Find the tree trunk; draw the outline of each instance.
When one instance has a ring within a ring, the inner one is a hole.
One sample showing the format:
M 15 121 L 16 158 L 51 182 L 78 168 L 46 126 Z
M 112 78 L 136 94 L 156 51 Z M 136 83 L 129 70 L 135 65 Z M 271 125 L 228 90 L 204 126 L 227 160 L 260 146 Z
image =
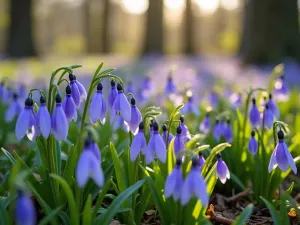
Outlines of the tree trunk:
M 297 0 L 284 1 L 278 0 L 251 0 L 246 7 L 244 30 L 241 47 L 241 55 L 244 62 L 247 63 L 261 64 L 268 63 L 280 63 L 284 58 L 290 57 L 300 61 L 300 41 L 299 28 L 298 13 Z
M 109 53 L 110 51 L 110 45 L 109 28 L 109 21 L 110 11 L 111 9 L 109 0 L 104 0 L 104 9 L 103 13 L 102 36 L 102 52 L 105 53 Z
M 34 44 L 32 30 L 32 0 L 10 0 L 10 21 L 9 32 L 8 36 L 6 54 L 10 57 L 15 58 L 37 56 L 36 50 Z
M 149 7 L 147 12 L 146 33 L 145 38 L 144 49 L 143 53 L 145 54 L 154 53 L 163 54 L 163 0 L 150 0 L 149 3 Z
M 185 23 L 184 26 L 184 49 L 184 53 L 187 54 L 191 55 L 196 54 L 196 52 L 194 40 L 194 18 L 192 6 L 192 0 L 186 0 L 186 6 L 184 18 Z
M 89 53 L 93 52 L 93 48 L 91 34 L 91 25 L 90 20 L 91 16 L 90 9 L 90 2 L 89 0 L 85 0 L 83 7 L 84 13 L 84 30 L 85 34 L 86 48 L 86 52 Z

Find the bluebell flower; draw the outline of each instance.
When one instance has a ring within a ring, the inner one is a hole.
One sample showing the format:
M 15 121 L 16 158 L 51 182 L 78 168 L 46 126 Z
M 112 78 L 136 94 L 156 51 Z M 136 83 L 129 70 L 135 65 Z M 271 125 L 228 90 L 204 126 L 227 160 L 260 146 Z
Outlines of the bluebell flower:
M 249 115 L 249 119 L 252 127 L 254 127 L 254 128 L 259 126 L 261 122 L 260 113 L 256 105 L 256 101 L 254 97 L 252 100 L 252 108 L 250 110 Z
M 165 163 L 166 161 L 166 146 L 163 140 L 158 131 L 159 129 L 158 124 L 155 122 L 153 122 L 153 130 L 154 130 L 153 134 L 150 139 L 148 145 L 145 155 L 146 160 L 146 164 L 150 164 L 154 159 L 155 155 L 162 163 Z
M 66 88 L 66 95 L 64 100 L 61 105 L 65 113 L 66 117 L 68 120 L 69 121 L 73 120 L 75 123 L 77 120 L 77 114 L 76 105 L 72 96 L 71 95 L 71 87 L 68 85 Z
M 100 162 L 97 158 L 94 153 L 91 149 L 91 145 L 90 141 L 86 140 L 84 149 L 79 159 L 76 169 L 76 179 L 78 186 L 78 187 L 83 188 L 87 183 L 90 177 L 91 178 L 93 179 L 97 186 L 102 187 L 104 183 L 104 175 L 101 166 Z
M 149 126 L 150 137 L 151 135 L 152 137 L 154 133 L 153 126 L 153 122 L 155 121 L 151 120 Z
M 97 91 L 95 95 L 93 97 L 90 104 L 89 109 L 90 119 L 93 124 L 97 122 L 98 120 L 103 124 L 105 123 L 106 117 L 106 103 L 102 93 L 103 87 L 102 83 L 100 81 L 97 86 Z
M 140 152 L 142 152 L 144 155 L 146 150 L 147 145 L 146 140 L 144 134 L 144 123 L 142 122 L 140 122 L 139 126 L 139 130 L 137 134 L 133 138 L 130 150 L 130 157 L 131 161 L 135 161 Z
M 202 206 L 207 206 L 208 204 L 209 198 L 205 181 L 200 172 L 198 163 L 198 159 L 193 159 L 192 163 L 192 167 L 184 182 L 181 193 L 181 197 L 180 201 L 182 205 L 186 205 L 194 195 L 197 199 L 201 201 Z
M 122 84 L 117 84 L 118 95 L 117 96 L 115 99 L 112 110 L 111 117 L 113 120 L 117 113 L 121 113 L 120 114 L 127 123 L 129 123 L 131 119 L 131 108 L 129 103 L 124 93 L 123 94 L 123 89 L 121 85 Z
M 162 138 L 165 144 L 167 145 L 167 138 L 168 138 L 168 145 L 169 145 L 171 141 L 174 137 L 174 135 L 170 133 L 169 134 L 169 138 L 167 136 L 168 132 L 168 127 L 164 124 L 162 127 L 163 132 L 162 133 Z M 153 131 L 153 126 L 152 129 Z
M 208 134 L 211 128 L 211 122 L 210 118 L 208 114 L 207 113 L 201 124 L 200 125 L 200 131 L 205 134 Z
M 180 116 L 180 126 L 182 130 L 182 137 L 184 141 L 185 142 L 189 141 L 191 139 L 191 135 L 188 128 L 185 124 L 184 121 L 184 117 L 182 116 Z
M 45 97 L 43 96 L 41 96 L 40 99 L 40 106 L 37 114 L 36 117 L 37 126 L 39 127 L 40 131 L 44 138 L 48 138 L 50 134 L 51 130 L 51 117 L 46 105 Z
M 38 136 L 38 129 L 34 112 L 33 107 L 33 101 L 31 98 L 27 98 L 25 101 L 25 107 L 19 116 L 17 121 L 15 130 L 16 136 L 19 141 L 27 134 L 28 139 L 32 141 Z
M 15 221 L 17 225 L 35 225 L 36 223 L 36 212 L 33 201 L 31 199 L 27 194 L 20 190 L 17 197 L 15 205 Z
M 56 139 L 56 140 L 60 141 L 61 140 L 66 140 L 67 138 L 69 127 L 68 121 L 64 111 L 62 107 L 61 100 L 62 102 L 61 96 L 58 94 L 57 94 L 55 99 L 56 103 L 54 111 L 52 115 L 51 121 L 51 125 L 52 131 Z
M 184 150 L 185 146 L 182 135 L 181 132 L 182 134 L 182 128 L 179 126 L 178 125 L 175 138 L 173 143 L 173 147 L 175 155 L 176 156 L 178 157 L 179 153 Z
M 273 125 L 274 119 L 274 118 L 273 114 L 268 105 L 269 104 L 266 104 L 265 109 L 263 115 L 264 123 L 264 127 L 268 129 L 271 129 Z
M 177 159 L 176 164 L 176 165 L 172 171 L 168 176 L 165 182 L 164 189 L 164 194 L 166 198 L 172 196 L 175 201 L 179 200 L 181 196 L 184 179 L 181 170 L 181 159 Z
M 5 120 L 6 122 L 10 122 L 14 120 L 17 116 L 19 116 L 22 110 L 22 106 L 19 99 L 18 95 L 15 92 L 13 95 L 13 99 L 9 106 L 5 112 Z
M 203 153 L 200 151 L 198 154 L 199 158 L 198 159 L 198 164 L 201 171 L 205 162 L 205 158 L 203 157 Z
M 146 76 L 142 84 L 142 89 L 148 91 L 152 88 L 152 85 L 151 78 L 147 76 L 147 78 Z
M 111 88 L 110 92 L 108 96 L 108 103 L 109 109 L 112 109 L 114 102 L 118 94 L 118 92 L 116 88 L 116 84 L 114 80 L 111 80 Z
M 255 138 L 255 133 L 254 129 L 251 133 L 251 136 L 249 140 L 248 147 L 249 152 L 253 155 L 255 155 L 257 153 L 258 149 L 258 143 L 256 139 Z
M 9 88 L 7 88 L 5 84 L 3 83 L 5 82 L 2 82 L 0 88 L 0 99 L 4 105 L 5 104 L 6 104 L 10 102 L 11 94 Z
M 213 135 L 214 139 L 218 142 L 220 141 L 221 136 L 223 136 L 224 132 L 224 128 L 222 122 L 221 122 L 217 119 L 214 126 L 213 131 Z
M 75 75 L 70 73 L 69 72 L 69 77 L 71 90 L 71 94 L 77 108 L 78 107 L 80 106 L 81 98 L 80 92 L 75 80 Z
M 78 88 L 80 96 L 80 102 L 84 102 L 82 101 L 86 100 L 87 96 L 87 93 L 84 86 L 77 80 L 76 75 L 74 75 L 74 81 L 76 84 Z
M 101 161 L 101 157 L 100 150 L 97 143 L 91 140 L 90 143 L 89 150 L 90 148 L 91 152 L 93 152 L 96 158 L 100 163 Z
M 181 111 L 182 111 L 182 113 L 186 114 L 191 113 L 197 116 L 201 115 L 200 114 L 200 112 L 198 106 L 194 103 L 193 98 L 191 95 L 190 98 L 189 96 L 187 102 L 184 106 Z
M 230 173 L 226 164 L 222 159 L 220 154 L 218 152 L 217 157 L 217 163 L 216 170 L 217 178 L 219 178 L 222 183 L 225 184 L 227 179 L 230 179 Z
M 273 114 L 273 115 L 277 120 L 280 116 L 279 110 L 277 105 L 274 101 L 272 97 L 272 94 L 269 94 L 269 98 L 268 105 Z
M 290 93 L 290 89 L 288 84 L 285 79 L 284 75 L 283 75 L 277 79 L 276 80 L 274 84 L 274 91 L 273 89 L 274 96 L 277 100 L 282 101 L 287 101 L 289 99 Z
M 176 87 L 173 81 L 173 80 L 172 76 L 168 76 L 167 82 L 164 90 L 165 95 L 170 96 L 168 95 L 176 93 Z
M 234 109 L 239 108 L 242 104 L 243 103 L 242 94 L 240 93 L 235 93 L 230 96 L 230 101 Z
M 287 171 L 290 166 L 291 168 L 296 175 L 297 173 L 297 168 L 296 166 L 293 158 L 289 151 L 287 146 L 284 141 L 284 134 L 282 130 L 279 130 L 277 136 L 278 134 L 278 142 L 274 150 L 270 159 L 269 167 L 268 168 L 269 172 L 270 172 L 276 168 L 278 166 L 281 170 L 285 172 Z
M 210 93 L 208 97 L 208 101 L 211 107 L 216 108 L 218 106 L 219 102 L 219 98 L 218 94 L 214 91 Z
M 225 140 L 229 143 L 231 143 L 233 139 L 233 131 L 232 126 L 230 120 L 229 121 L 228 119 L 227 124 L 224 128 L 223 137 L 224 135 Z
M 138 108 L 137 108 L 135 104 L 136 104 L 135 98 L 132 97 L 131 100 L 131 118 L 128 124 L 129 124 L 130 129 L 133 134 L 136 134 L 138 131 L 138 127 L 141 121 L 142 121 L 142 117 L 140 112 Z
M 130 129 L 128 123 L 125 121 L 124 120 L 122 116 L 121 116 L 119 112 L 118 112 L 116 116 L 115 116 L 113 121 L 111 121 L 113 131 L 115 131 L 119 129 L 120 128 L 122 128 L 124 131 L 128 133 Z

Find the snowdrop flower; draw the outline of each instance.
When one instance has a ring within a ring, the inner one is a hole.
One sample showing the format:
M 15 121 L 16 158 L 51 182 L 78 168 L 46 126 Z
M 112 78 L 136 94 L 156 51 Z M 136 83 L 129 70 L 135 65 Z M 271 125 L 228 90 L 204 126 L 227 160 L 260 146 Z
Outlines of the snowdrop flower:
M 296 175 L 297 173 L 297 168 L 291 154 L 290 153 L 287 146 L 284 141 L 284 134 L 282 130 L 279 130 L 277 136 L 278 134 L 278 142 L 274 150 L 270 159 L 269 168 L 268 166 L 269 173 L 273 170 L 278 166 L 283 172 L 286 172 L 290 166 L 291 168 Z
M 97 86 L 97 91 L 94 95 L 91 101 L 89 108 L 90 119 L 93 124 L 95 124 L 98 120 L 103 124 L 105 123 L 106 117 L 106 103 L 102 93 L 103 87 L 102 83 L 100 81 Z
M 135 161 L 140 152 L 141 152 L 144 154 L 145 154 L 145 150 L 147 146 L 146 140 L 144 134 L 144 123 L 142 122 L 140 122 L 139 126 L 139 130 L 137 134 L 134 137 L 131 145 L 130 152 L 130 158 L 132 162 Z
M 217 157 L 217 163 L 216 170 L 217 178 L 219 178 L 222 183 L 225 184 L 227 179 L 230 179 L 230 173 L 226 164 L 222 159 L 220 154 L 218 152 Z
M 162 163 L 165 163 L 166 161 L 166 156 L 167 152 L 166 150 L 166 146 L 162 138 L 158 132 L 159 128 L 157 123 L 155 122 L 153 122 L 153 134 L 150 139 L 148 145 L 145 156 L 146 160 L 146 164 L 150 164 L 154 159 L 155 155 Z
M 56 140 L 60 141 L 62 140 L 66 140 L 67 138 L 69 127 L 68 121 L 64 111 L 62 107 L 61 100 L 62 102 L 61 96 L 58 94 L 57 94 L 55 99 L 56 103 L 54 111 L 52 115 L 51 121 L 51 125 L 52 131 L 56 139 Z
M 77 80 L 76 75 L 74 75 L 74 81 L 76 84 L 78 88 L 80 96 L 80 102 L 81 102 L 85 101 L 87 97 L 87 93 L 83 85 Z
M 271 129 L 273 125 L 274 119 L 273 113 L 272 113 L 271 109 L 270 109 L 268 104 L 266 104 L 265 109 L 263 115 L 264 123 L 264 127 L 267 129 Z
M 184 122 L 184 118 L 181 114 L 180 119 L 180 126 L 182 130 L 182 135 L 184 142 L 186 142 L 190 140 L 191 139 L 191 135 L 188 128 L 185 124 Z
M 208 134 L 211 128 L 211 121 L 208 114 L 207 113 L 201 124 L 200 125 L 200 131 L 205 134 Z
M 186 114 L 191 113 L 197 116 L 201 115 L 200 114 L 200 113 L 199 109 L 196 104 L 195 104 L 192 96 L 188 97 L 188 98 L 187 102 L 182 109 L 182 113 Z
M 40 131 L 43 136 L 43 137 L 47 139 L 49 137 L 51 130 L 51 117 L 46 105 L 45 97 L 42 95 L 41 94 L 40 101 L 40 106 L 37 115 L 36 114 L 36 119 L 37 125 L 40 130 Z
M 62 103 L 62 109 L 64 110 L 66 117 L 68 120 L 69 121 L 73 120 L 75 123 L 77 120 L 77 116 L 76 105 L 74 101 L 72 96 L 71 95 L 71 88 L 69 84 L 66 88 L 66 95 L 64 101 Z
M 135 98 L 132 97 L 131 100 L 131 118 L 129 122 L 129 126 L 131 131 L 134 135 L 137 134 L 138 130 L 138 127 L 141 121 L 142 121 L 142 117 L 140 112 L 138 108 L 136 107 L 136 103 Z
M 198 159 L 193 159 L 192 163 L 192 167 L 188 175 L 185 180 L 182 188 L 180 201 L 182 206 L 186 205 L 193 196 L 197 197 L 201 202 L 202 205 L 204 206 L 208 205 L 209 198 L 205 181 L 200 172 L 198 163 Z
M 176 87 L 173 81 L 173 80 L 172 76 L 168 76 L 167 82 L 165 88 L 164 92 L 166 96 L 169 96 L 171 94 L 175 94 L 176 92 Z
M 201 150 L 198 154 L 199 158 L 198 160 L 200 160 L 198 162 L 200 170 L 201 171 L 205 162 L 205 157 L 204 159 L 203 154 Z
M 222 122 L 221 122 L 217 119 L 214 126 L 213 131 L 213 135 L 214 139 L 218 142 L 220 141 L 221 136 L 223 136 L 224 132 L 224 131 L 223 127 L 224 129 Z
M 181 166 L 181 159 L 177 159 L 176 164 L 176 165 L 172 171 L 168 176 L 165 183 L 164 189 L 164 193 L 166 197 L 167 198 L 171 196 L 172 196 L 175 201 L 179 200 L 181 195 L 181 192 L 183 184 L 184 179 L 180 168 Z
M 22 110 L 22 106 L 20 102 L 17 94 L 15 92 L 13 95 L 13 99 L 11 103 L 5 112 L 5 121 L 9 123 L 15 119 L 15 117 L 19 116 Z
M 18 196 L 16 200 L 15 207 L 15 221 L 17 225 L 35 225 L 36 223 L 36 212 L 33 201 L 31 199 L 27 194 L 20 190 L 18 191 Z
M 269 98 L 268 105 L 273 114 L 273 115 L 277 120 L 280 116 L 279 110 L 277 105 L 272 98 L 272 94 L 269 94 Z
M 279 101 L 287 101 L 289 99 L 290 93 L 290 89 L 288 84 L 285 79 L 284 75 L 283 75 L 277 79 L 274 84 L 274 91 L 273 89 L 274 97 Z
M 174 140 L 173 145 L 174 152 L 176 157 L 178 157 L 180 152 L 184 150 L 185 146 L 183 139 L 182 133 L 182 129 L 179 125 L 177 128 L 176 135 Z
M 229 143 L 231 143 L 233 139 L 233 131 L 232 126 L 230 120 L 229 121 L 228 119 L 227 124 L 224 128 L 224 133 L 223 133 L 225 140 Z
M 114 80 L 111 80 L 111 88 L 110 92 L 108 96 L 108 103 L 109 109 L 112 109 L 113 105 L 114 102 L 118 94 L 118 92 L 116 88 L 116 84 Z
M 163 140 L 166 145 L 169 145 L 171 141 L 174 137 L 174 135 L 170 133 L 169 134 L 169 139 L 167 136 L 168 131 L 168 127 L 164 124 L 162 127 L 163 133 L 162 131 L 162 136 Z M 167 141 L 167 137 L 168 139 L 168 144 Z
M 251 138 L 249 139 L 248 148 L 249 152 L 253 155 L 255 155 L 257 153 L 258 149 L 258 143 L 256 139 L 255 138 L 255 133 L 254 129 L 251 133 Z
M 74 101 L 77 108 L 79 108 L 81 100 L 81 97 L 79 89 L 77 84 L 76 81 L 75 75 L 74 75 L 70 73 L 69 72 L 69 76 L 71 91 L 72 97 Z
M 252 108 L 250 110 L 249 115 L 249 119 L 252 127 L 255 128 L 259 126 L 261 122 L 260 113 L 256 105 L 256 101 L 254 97 L 252 100 Z
M 123 94 L 123 89 L 121 85 L 122 84 L 117 84 L 118 95 L 117 96 L 115 99 L 112 110 L 111 116 L 112 120 L 119 112 L 125 122 L 129 123 L 131 119 L 131 108 L 129 103 L 124 93 Z

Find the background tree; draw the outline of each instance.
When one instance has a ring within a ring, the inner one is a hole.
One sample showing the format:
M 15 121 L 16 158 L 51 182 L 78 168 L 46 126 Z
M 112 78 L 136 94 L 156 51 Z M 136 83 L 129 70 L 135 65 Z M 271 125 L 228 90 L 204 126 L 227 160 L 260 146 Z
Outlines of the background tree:
M 249 0 L 245 2 L 244 27 L 241 43 L 240 53 L 244 62 L 247 63 L 253 63 L 257 64 L 264 63 L 277 63 L 281 61 L 285 58 L 293 58 L 300 62 L 300 39 L 299 30 L 298 11 L 297 0 L 282 1 L 280 0 Z
M 145 36 L 144 49 L 143 53 L 145 54 L 152 53 L 156 53 L 163 54 L 163 49 L 164 45 L 163 44 L 163 0 L 150 0 L 149 3 L 149 7 L 147 13 L 146 32 Z
M 37 55 L 36 50 L 34 44 L 32 32 L 32 0 L 10 0 L 9 2 L 10 12 L 9 10 L 10 19 L 10 23 L 7 40 L 6 49 L 6 54 L 10 57 L 28 57 Z
M 186 2 L 184 18 L 184 38 L 185 36 L 184 44 L 185 42 L 184 49 L 184 53 L 187 54 L 196 54 L 196 52 L 194 40 L 194 17 L 192 5 L 192 0 L 188 0 L 184 1 Z

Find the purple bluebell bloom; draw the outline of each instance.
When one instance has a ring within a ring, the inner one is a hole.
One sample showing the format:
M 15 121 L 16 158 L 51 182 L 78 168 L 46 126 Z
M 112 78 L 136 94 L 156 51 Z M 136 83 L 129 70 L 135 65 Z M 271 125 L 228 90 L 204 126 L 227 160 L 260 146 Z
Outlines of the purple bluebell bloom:
M 100 150 L 96 142 L 95 142 L 91 140 L 90 142 L 90 146 L 89 148 L 94 154 L 97 159 L 97 161 L 98 159 L 100 163 L 101 161 L 101 157 Z
M 19 141 L 27 134 L 28 139 L 32 141 L 38 136 L 38 129 L 34 112 L 33 107 L 33 101 L 31 98 L 27 98 L 25 101 L 25 107 L 19 116 L 17 121 L 15 130 L 16 136 Z
M 7 109 L 5 113 L 5 120 L 6 122 L 10 122 L 16 118 L 18 116 L 19 116 L 22 110 L 22 106 L 19 99 L 18 95 L 15 92 L 13 95 L 13 99 L 11 103 Z
M 203 134 L 208 134 L 211 128 L 211 121 L 208 114 L 207 113 L 201 124 L 200 125 L 200 132 L 205 133 Z
M 198 157 L 198 162 L 200 170 L 201 171 L 205 162 L 205 157 L 204 159 L 203 154 L 201 151 L 198 153 L 199 159 Z
M 202 206 L 207 206 L 208 204 L 209 198 L 205 181 L 200 172 L 198 163 L 198 159 L 193 159 L 192 163 L 192 167 L 184 182 L 181 193 L 181 197 L 180 202 L 181 200 L 181 205 L 186 205 L 193 196 L 196 196 L 201 202 Z
M 93 124 L 95 124 L 98 120 L 103 124 L 105 123 L 106 117 L 106 103 L 102 93 L 103 87 L 102 83 L 100 81 L 97 86 L 97 91 L 95 95 L 93 97 L 90 104 L 89 109 L 90 119 Z
M 20 190 L 18 191 L 18 196 L 16 200 L 15 207 L 15 221 L 17 225 L 35 225 L 36 223 L 36 212 L 33 201 L 31 199 L 27 194 Z
M 74 75 L 70 73 L 69 76 L 71 90 L 71 94 L 77 108 L 80 106 L 81 98 L 80 92 L 78 87 L 75 81 L 75 75 Z
M 167 145 L 167 138 L 168 138 L 168 145 L 169 145 L 171 141 L 174 137 L 174 135 L 170 133 L 169 134 L 169 138 L 167 136 L 168 132 L 168 127 L 164 124 L 162 127 L 163 132 L 162 133 L 162 138 L 165 144 Z
M 74 75 L 74 81 L 76 84 L 78 88 L 80 96 L 80 102 L 81 102 L 85 101 L 87 97 L 87 93 L 84 86 L 77 80 L 76 75 Z
M 233 139 L 233 131 L 232 126 L 230 120 L 227 120 L 227 124 L 224 128 L 224 133 L 223 133 L 225 140 L 229 143 L 231 143 Z
M 184 116 L 181 115 L 180 118 L 180 126 L 182 130 L 182 137 L 184 141 L 185 142 L 189 141 L 191 139 L 191 135 L 187 126 L 185 125 L 184 120 Z
M 51 130 L 51 117 L 46 105 L 45 97 L 43 96 L 41 96 L 40 99 L 40 106 L 37 114 L 36 117 L 37 126 L 39 127 L 40 131 L 44 138 L 48 138 L 50 134 Z
M 56 103 L 54 111 L 52 115 L 51 121 L 51 125 L 52 131 L 56 139 L 56 140 L 60 141 L 62 140 L 66 140 L 67 138 L 69 127 L 68 121 L 62 106 L 61 102 L 62 100 L 60 95 L 58 94 L 57 94 L 55 99 Z
M 176 93 L 176 87 L 173 81 L 173 80 L 172 76 L 168 76 L 167 82 L 164 90 L 165 95 L 170 96 L 168 95 Z
M 2 82 L 0 88 L 0 99 L 2 102 L 2 103 L 6 104 L 10 102 L 11 94 L 9 88 L 7 88 L 5 84 L 3 83 L 5 82 Z
M 116 84 L 114 80 L 111 80 L 111 88 L 110 92 L 108 96 L 108 104 L 110 111 L 113 107 L 113 105 L 116 98 L 118 94 L 118 92 L 116 88 Z
M 222 159 L 220 154 L 218 152 L 217 157 L 217 163 L 216 170 L 217 178 L 219 178 L 222 183 L 225 184 L 227 179 L 230 179 L 230 173 L 228 168 L 226 164 Z
M 210 93 L 208 97 L 208 101 L 211 107 L 216 108 L 218 106 L 219 102 L 219 98 L 218 94 L 214 91 Z
M 281 170 L 285 172 L 287 171 L 290 166 L 291 168 L 296 175 L 297 173 L 297 168 L 296 166 L 293 158 L 289 151 L 287 146 L 284 141 L 284 134 L 282 130 L 279 130 L 277 136 L 278 134 L 278 142 L 274 150 L 270 159 L 269 168 L 268 166 L 269 173 L 273 170 L 278 166 Z
M 271 109 L 270 109 L 268 104 L 266 104 L 265 109 L 263 115 L 264 123 L 264 127 L 268 129 L 271 129 L 273 125 L 274 119 L 273 113 L 272 113 Z
M 150 137 L 151 135 L 152 137 L 154 133 L 153 126 L 153 122 L 155 121 L 151 120 L 149 126 Z
M 184 150 L 185 146 L 182 135 L 182 129 L 179 125 L 177 128 L 176 135 L 174 140 L 173 145 L 174 152 L 176 157 L 178 157 L 180 152 Z
M 252 127 L 254 127 L 254 128 L 259 126 L 261 122 L 260 113 L 256 105 L 256 101 L 254 97 L 252 100 L 252 108 L 250 110 L 249 115 L 249 119 Z
M 112 121 L 117 114 L 117 113 L 121 113 L 120 114 L 127 123 L 129 123 L 131 119 L 131 108 L 129 103 L 124 93 L 123 94 L 123 89 L 121 85 L 122 84 L 117 84 L 118 95 L 117 96 L 114 102 L 111 115 Z
M 141 89 L 148 91 L 152 88 L 152 83 L 150 77 L 145 77 L 145 78 L 142 85 L 143 88 Z
M 115 131 L 120 128 L 122 128 L 125 132 L 129 132 L 130 129 L 128 123 L 125 121 L 124 120 L 122 116 L 121 117 L 120 113 L 116 113 L 118 114 L 115 116 L 113 121 L 111 121 L 113 131 Z
M 162 163 L 165 163 L 166 161 L 166 146 L 163 140 L 158 131 L 159 129 L 158 124 L 155 122 L 153 122 L 153 130 L 154 130 L 153 134 L 150 139 L 148 145 L 145 155 L 146 160 L 146 164 L 150 164 L 154 159 L 155 155 Z
M 258 143 L 256 139 L 255 138 L 255 133 L 254 129 L 251 133 L 251 136 L 249 140 L 248 147 L 249 152 L 253 155 L 255 155 L 257 153 L 258 149 Z
M 179 200 L 181 196 L 181 192 L 184 181 L 184 180 L 181 169 L 181 159 L 177 159 L 176 162 L 176 166 L 168 176 L 165 182 L 164 189 L 164 194 L 166 198 L 172 196 L 175 201 Z
M 285 79 L 284 75 L 283 75 L 277 79 L 276 80 L 274 84 L 274 91 L 273 89 L 274 97 L 279 101 L 287 101 L 289 99 L 290 93 L 290 89 L 288 84 Z
M 269 94 L 269 98 L 268 105 L 273 114 L 273 115 L 277 120 L 280 116 L 280 113 L 277 105 L 273 99 L 272 96 L 272 94 Z
M 131 145 L 130 152 L 130 157 L 131 161 L 135 161 L 140 152 L 142 152 L 144 155 L 146 150 L 147 145 L 146 140 L 144 134 L 144 123 L 142 122 L 140 122 L 139 126 L 139 130 L 137 134 L 134 137 Z
M 66 94 L 65 98 L 62 103 L 62 109 L 64 110 L 66 117 L 68 120 L 69 121 L 73 120 L 75 123 L 77 120 L 77 114 L 76 105 L 73 98 L 71 94 L 71 88 L 69 84 L 66 88 Z
M 104 183 L 104 175 L 102 170 L 100 161 L 99 161 L 94 153 L 91 149 L 91 145 L 90 141 L 86 140 L 84 149 L 79 159 L 76 170 L 76 180 L 79 187 L 82 188 L 85 186 L 89 179 L 90 178 L 92 178 L 97 185 L 97 186 L 102 187 Z
M 230 101 L 234 109 L 235 109 L 239 108 L 242 104 L 243 103 L 242 94 L 240 93 L 235 93 L 230 96 Z
M 218 142 L 220 141 L 221 136 L 223 136 L 224 132 L 224 127 L 222 123 L 223 122 L 221 122 L 217 119 L 214 126 L 213 131 L 213 135 L 214 139 Z
M 197 116 L 201 115 L 200 114 L 200 112 L 198 106 L 194 103 L 193 98 L 191 95 L 190 98 L 189 96 L 187 102 L 184 106 L 181 111 L 182 111 L 182 113 L 186 114 L 191 113 Z
M 131 131 L 134 135 L 137 134 L 138 130 L 138 127 L 141 121 L 142 121 L 142 117 L 140 112 L 138 108 L 137 108 L 135 104 L 136 104 L 135 98 L 132 97 L 131 100 L 131 118 L 129 122 L 129 126 Z

